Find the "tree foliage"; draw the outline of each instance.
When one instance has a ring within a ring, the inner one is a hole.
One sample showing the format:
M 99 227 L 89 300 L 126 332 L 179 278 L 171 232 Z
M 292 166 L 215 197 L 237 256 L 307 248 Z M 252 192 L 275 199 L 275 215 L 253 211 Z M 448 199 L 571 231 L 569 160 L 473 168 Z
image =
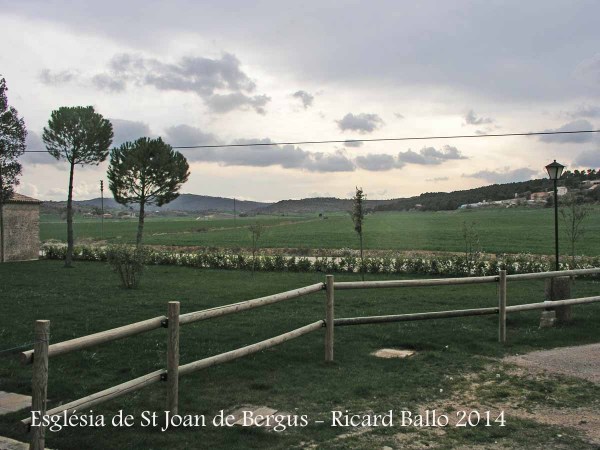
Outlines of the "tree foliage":
M 17 159 L 24 153 L 26 146 L 25 142 L 27 134 L 24 119 L 19 116 L 17 110 L 8 104 L 6 80 L 0 77 L 0 203 L 9 199 L 12 195 L 14 191 L 14 187 L 19 183 L 18 177 L 21 173 L 22 167 Z
M 258 242 L 262 234 L 264 229 L 263 224 L 257 222 L 247 227 L 250 232 L 252 239 L 252 275 L 254 276 L 255 269 L 256 265 L 256 256 L 258 249 Z
M 58 160 L 64 159 L 73 165 L 97 165 L 105 160 L 108 155 L 113 136 L 112 124 L 100 114 L 96 113 L 92 106 L 85 107 L 62 107 L 52 112 L 48 125 L 43 132 L 43 141 L 49 153 Z
M 465 247 L 465 259 L 467 272 L 470 276 L 481 255 L 481 248 L 479 235 L 476 223 L 474 222 L 468 223 L 467 221 L 463 221 L 462 226 L 462 234 Z
M 113 135 L 112 124 L 95 111 L 91 105 L 86 107 L 62 107 L 52 112 L 48 125 L 44 130 L 42 139 L 49 153 L 58 160 L 65 159 L 70 165 L 67 207 L 67 251 L 65 261 L 65 266 L 70 267 L 72 263 L 73 249 L 73 213 L 72 202 L 75 165 L 97 165 L 107 158 Z
M 109 187 L 116 201 L 122 205 L 139 204 L 139 216 L 138 233 L 136 242 L 139 247 L 142 241 L 145 211 L 145 205 L 152 205 L 161 206 L 170 202 L 179 196 L 179 190 L 189 177 L 189 166 L 185 157 L 180 153 L 174 150 L 160 138 L 152 139 L 144 137 L 132 142 L 127 142 L 111 151 L 111 159 L 107 175 L 109 182 Z
M 360 245 L 361 271 L 361 276 L 364 281 L 364 271 L 363 242 L 363 230 L 364 214 L 365 210 L 364 205 L 365 196 L 362 188 L 356 187 L 355 195 L 353 198 L 353 207 L 351 213 L 352 220 L 354 224 L 354 228 L 357 233 L 359 237 Z
M 567 236 L 569 242 L 572 260 L 572 266 L 575 267 L 576 251 L 576 243 L 582 238 L 585 233 L 585 228 L 584 223 L 591 211 L 590 207 L 584 203 L 581 199 L 572 194 L 567 194 L 559 201 L 561 218 L 562 218 L 564 225 L 564 231 Z

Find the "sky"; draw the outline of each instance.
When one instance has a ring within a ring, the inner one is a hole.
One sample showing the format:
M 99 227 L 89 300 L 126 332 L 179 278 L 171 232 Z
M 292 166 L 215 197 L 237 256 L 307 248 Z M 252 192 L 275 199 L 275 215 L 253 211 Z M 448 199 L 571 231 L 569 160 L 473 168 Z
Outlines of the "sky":
M 114 146 L 145 136 L 159 137 L 174 146 L 213 144 L 339 140 L 521 132 L 600 129 L 600 1 L 470 1 L 280 1 L 220 0 L 122 1 L 0 0 L 0 27 L 4 49 L 0 53 L 0 73 L 7 80 L 9 102 L 27 122 L 29 150 L 45 150 L 41 137 L 52 111 L 62 106 L 92 106 L 114 125 Z M 455 190 L 545 176 L 544 166 L 555 159 L 571 169 L 600 168 L 600 133 L 569 135 L 307 145 L 289 145 L 182 150 L 190 165 L 191 175 L 181 192 L 263 201 L 320 196 L 350 197 L 359 185 L 370 199 L 406 197 L 426 192 Z M 18 192 L 48 201 L 66 199 L 69 166 L 45 153 L 28 153 L 22 157 L 23 171 Z M 105 178 L 108 162 L 75 169 L 75 200 L 99 197 L 99 181 Z

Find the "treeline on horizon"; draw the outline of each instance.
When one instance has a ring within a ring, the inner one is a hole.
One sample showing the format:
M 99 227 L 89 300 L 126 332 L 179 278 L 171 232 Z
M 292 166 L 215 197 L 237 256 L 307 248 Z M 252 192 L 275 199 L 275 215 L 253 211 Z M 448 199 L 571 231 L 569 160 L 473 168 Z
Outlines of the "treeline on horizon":
M 431 211 L 454 210 L 465 204 L 477 203 L 485 200 L 489 202 L 514 198 L 517 193 L 519 198 L 535 192 L 552 190 L 553 184 L 549 178 L 524 181 L 492 185 L 466 190 L 447 192 L 429 192 L 413 197 L 398 200 L 388 204 L 382 204 L 373 208 L 374 211 L 398 211 L 415 209 L 419 205 L 419 209 Z M 571 189 L 579 187 L 582 182 L 588 180 L 600 179 L 600 170 L 593 169 L 577 170 L 564 172 L 558 184 Z M 600 188 L 590 192 L 589 201 L 600 201 Z

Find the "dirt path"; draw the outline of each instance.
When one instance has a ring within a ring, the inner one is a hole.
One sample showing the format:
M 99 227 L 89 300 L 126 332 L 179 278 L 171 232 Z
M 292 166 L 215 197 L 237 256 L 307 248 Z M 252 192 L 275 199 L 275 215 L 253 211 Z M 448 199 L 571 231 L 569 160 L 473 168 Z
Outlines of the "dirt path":
M 558 348 L 550 350 L 538 351 L 522 355 L 505 358 L 504 361 L 515 364 L 529 370 L 536 371 L 545 371 L 575 377 L 582 378 L 600 385 L 600 343 L 588 345 Z

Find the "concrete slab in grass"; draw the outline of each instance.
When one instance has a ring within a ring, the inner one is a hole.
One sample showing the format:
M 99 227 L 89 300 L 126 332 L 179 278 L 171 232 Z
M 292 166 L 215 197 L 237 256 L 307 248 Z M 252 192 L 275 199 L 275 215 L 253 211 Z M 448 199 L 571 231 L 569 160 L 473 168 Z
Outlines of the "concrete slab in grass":
M 388 359 L 393 358 L 406 358 L 412 356 L 417 353 L 413 350 L 401 349 L 394 349 L 384 348 L 371 353 L 371 355 L 376 357 Z
M 32 403 L 31 397 L 25 395 L 1 391 L 0 392 L 0 415 L 6 414 L 19 411 L 23 409 L 30 408 Z

